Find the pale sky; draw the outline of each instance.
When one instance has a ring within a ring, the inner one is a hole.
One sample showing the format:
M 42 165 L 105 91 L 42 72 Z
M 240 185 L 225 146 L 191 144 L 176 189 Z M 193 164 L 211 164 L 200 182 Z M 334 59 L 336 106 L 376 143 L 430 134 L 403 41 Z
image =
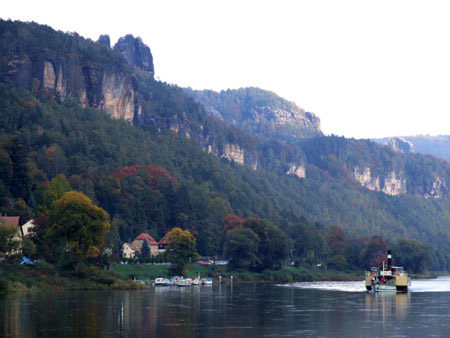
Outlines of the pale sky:
M 0 13 L 2 19 L 33 21 L 64 31 L 75 31 L 85 37 L 96 41 L 100 34 L 109 34 L 113 45 L 120 36 L 130 33 L 141 38 L 151 48 L 157 77 L 164 81 L 186 87 L 217 90 L 253 86 L 272 91 L 320 117 L 324 133 L 359 138 L 425 134 L 450 134 L 450 1 L 381 0 L 377 1 L 357 0 L 266 1 L 262 0 L 190 1 L 186 0 L 140 1 L 85 1 L 16 0 L 2 2 Z

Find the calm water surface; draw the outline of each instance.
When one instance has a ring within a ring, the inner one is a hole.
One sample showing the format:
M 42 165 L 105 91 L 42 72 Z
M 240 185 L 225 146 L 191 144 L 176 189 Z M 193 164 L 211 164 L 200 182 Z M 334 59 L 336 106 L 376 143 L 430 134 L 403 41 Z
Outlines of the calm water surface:
M 341 282 L 297 283 L 289 285 L 216 285 L 212 287 L 174 288 L 162 287 L 147 291 L 71 292 L 0 295 L 0 337 L 212 337 L 216 338 L 223 337 L 450 337 L 450 278 L 445 277 L 434 280 L 413 280 L 411 292 L 407 294 L 365 294 L 363 282 Z

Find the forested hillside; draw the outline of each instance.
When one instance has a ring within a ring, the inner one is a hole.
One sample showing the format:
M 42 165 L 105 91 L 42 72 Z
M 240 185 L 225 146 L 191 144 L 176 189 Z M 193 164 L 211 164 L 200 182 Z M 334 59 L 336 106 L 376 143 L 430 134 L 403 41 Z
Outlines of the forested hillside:
M 320 119 L 315 115 L 296 106 L 296 104 L 288 101 L 269 91 L 251 87 L 233 90 L 229 89 L 225 91 L 217 92 L 210 90 L 193 90 L 189 88 L 184 89 L 186 93 L 204 106 L 207 110 L 209 114 L 230 124 L 237 126 L 245 131 L 255 135 L 290 139 L 295 138 L 309 137 L 320 134 Z
M 35 71 L 35 87 L 22 86 L 8 77 L 7 54 L 3 55 L 0 91 L 0 207 L 2 213 L 20 215 L 26 220 L 34 216 L 45 202 L 45 192 L 51 180 L 63 173 L 73 189 L 81 191 L 110 214 L 112 226 L 112 244 L 128 241 L 141 232 L 148 232 L 158 240 L 170 228 L 177 226 L 191 230 L 197 238 L 198 252 L 203 255 L 222 254 L 225 219 L 229 213 L 241 218 L 256 217 L 275 225 L 295 239 L 296 253 L 308 256 L 310 250 L 316 253 L 324 248 L 318 238 L 307 235 L 308 231 L 318 234 L 332 225 L 342 228 L 350 238 L 380 236 L 393 241 L 401 237 L 421 240 L 431 248 L 437 268 L 446 269 L 450 260 L 450 208 L 447 190 L 441 187 L 439 196 L 424 198 L 437 177 L 446 181 L 449 176 L 448 163 L 424 156 L 398 154 L 373 142 L 321 136 L 299 139 L 259 138 L 215 118 L 209 117 L 204 108 L 177 87 L 155 80 L 152 75 L 122 63 L 119 54 L 102 45 L 43 27 L 41 34 L 48 39 L 66 39 L 72 48 L 67 55 L 62 48 L 59 61 L 62 67 L 73 53 L 90 69 L 102 70 L 104 76 L 116 76 L 105 64 L 110 56 L 112 64 L 117 64 L 125 85 L 132 84 L 124 95 L 133 95 L 133 119 L 119 118 L 93 102 L 102 102 L 100 94 L 85 102 L 80 102 L 80 96 L 58 96 L 57 87 L 47 87 L 37 77 L 45 74 Z M 385 185 L 364 188 L 364 180 L 354 173 L 370 168 L 371 178 L 386 182 L 390 173 L 404 173 L 406 191 L 396 195 L 380 192 Z M 32 58 L 42 47 L 35 50 L 31 43 L 23 48 L 32 65 Z M 34 34 L 25 23 L 8 24 L 28 34 Z M 224 155 L 231 153 L 239 155 L 242 149 L 248 152 L 242 156 L 244 167 L 235 158 Z M 6 29 L 1 32 L 0 47 L 6 42 Z M 89 93 L 90 87 L 80 80 L 80 87 Z M 96 60 L 93 69 L 88 60 Z M 83 79 L 93 79 L 90 72 Z M 35 30 L 42 26 L 30 24 Z M 59 43 L 47 47 L 59 48 Z M 82 48 L 76 48 L 78 39 Z M 57 74 L 52 84 L 57 84 Z

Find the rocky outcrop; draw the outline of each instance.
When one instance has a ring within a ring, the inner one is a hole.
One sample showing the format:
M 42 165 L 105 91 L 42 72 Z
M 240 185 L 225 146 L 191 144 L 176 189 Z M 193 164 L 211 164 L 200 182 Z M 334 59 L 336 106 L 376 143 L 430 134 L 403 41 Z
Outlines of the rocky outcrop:
M 410 153 L 414 152 L 412 143 L 401 137 L 392 137 L 388 142 L 388 146 L 394 150 L 394 151 L 402 153 Z
M 46 50 L 38 55 L 27 56 L 20 58 L 13 58 L 7 63 L 8 67 L 4 81 L 26 89 L 35 91 L 43 89 L 56 96 L 63 101 L 69 97 L 77 99 L 83 105 L 97 108 L 102 110 L 114 117 L 132 121 L 141 110 L 137 100 L 137 82 L 131 74 L 117 65 L 101 63 L 89 60 L 78 55 L 71 55 L 51 50 Z
M 355 180 L 359 182 L 362 186 L 370 190 L 375 191 L 380 191 L 386 194 L 395 196 L 396 195 L 403 194 L 407 193 L 406 180 L 402 172 L 393 171 L 388 174 L 384 177 L 377 176 L 373 177 L 371 174 L 371 171 L 369 167 L 362 169 L 356 167 L 353 172 L 353 176 Z
M 111 47 L 110 39 L 109 35 L 100 35 L 97 41 L 97 43 L 98 43 L 108 48 L 109 50 Z
M 297 138 L 307 137 L 320 134 L 320 120 L 317 116 L 298 107 L 295 103 L 288 101 L 269 91 L 250 87 L 218 92 L 207 90 L 200 91 L 189 88 L 185 88 L 185 92 L 203 105 L 209 114 L 214 117 L 236 126 L 251 134 L 275 137 L 282 136 L 282 137 Z
M 150 73 L 153 75 L 154 73 L 154 68 L 152 55 L 149 47 L 145 45 L 140 37 L 134 38 L 134 36 L 130 34 L 120 38 L 114 47 L 114 49 L 118 51 L 127 62 L 131 66 Z
M 385 177 L 382 192 L 389 195 L 394 195 L 405 194 L 407 191 L 406 184 L 406 180 L 402 172 L 396 173 L 398 172 L 393 171 L 386 176 L 388 177 Z
M 242 148 L 237 144 L 225 144 L 222 153 L 218 155 L 229 160 L 251 168 L 254 170 L 257 170 L 257 156 L 256 152 L 253 152 Z
M 306 178 L 306 170 L 304 166 L 303 165 L 299 165 L 291 164 L 287 172 L 285 173 L 288 175 L 295 175 L 300 178 Z
M 439 199 L 443 197 L 445 193 L 446 193 L 450 192 L 444 180 L 440 177 L 435 177 L 435 179 L 433 182 L 431 187 L 427 189 L 427 194 L 426 192 L 424 196 L 427 198 L 434 198 Z
M 320 131 L 320 119 L 312 113 L 306 112 L 300 108 L 288 110 L 284 109 L 274 106 L 260 106 L 262 107 L 255 108 L 251 110 L 252 118 L 255 123 L 262 123 L 265 121 L 269 121 L 276 126 L 284 126 L 297 127 L 314 130 L 316 131 Z
M 353 172 L 353 176 L 355 180 L 359 182 L 362 186 L 370 190 L 375 191 L 380 191 L 380 181 L 379 177 L 373 178 L 372 179 L 370 168 L 368 167 L 361 169 L 358 167 L 356 167 Z

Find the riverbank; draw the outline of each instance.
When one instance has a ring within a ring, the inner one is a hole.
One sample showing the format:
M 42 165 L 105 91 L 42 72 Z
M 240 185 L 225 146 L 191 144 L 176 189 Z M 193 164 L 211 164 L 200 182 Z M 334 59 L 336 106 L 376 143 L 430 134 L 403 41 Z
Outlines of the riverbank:
M 94 268 L 76 273 L 58 268 L 53 265 L 45 263 L 38 263 L 31 265 L 0 264 L 0 292 L 24 292 L 70 290 L 108 290 L 131 289 L 143 289 L 147 287 L 115 273 Z
M 312 281 L 350 281 L 363 279 L 363 271 L 357 271 L 340 272 L 331 270 L 319 269 L 310 269 L 303 267 L 284 267 L 279 270 L 266 270 L 261 273 L 241 270 L 232 270 L 226 266 L 207 266 L 192 264 L 189 267 L 189 271 L 186 277 L 193 278 L 198 276 L 211 278 L 217 282 L 220 278 L 223 282 L 230 282 L 233 275 L 233 282 L 244 283 L 260 282 L 283 283 L 301 282 Z M 159 277 L 171 277 L 169 273 L 169 265 L 157 264 L 128 264 L 124 265 L 113 265 L 110 270 L 125 278 L 141 280 L 153 280 Z
M 145 289 L 150 286 L 135 282 L 145 280 L 153 280 L 159 277 L 171 277 L 169 271 L 170 265 L 158 264 L 119 264 L 111 266 L 109 271 L 99 269 L 94 267 L 77 273 L 60 269 L 50 264 L 44 263 L 39 263 L 32 265 L 0 264 L 0 292 L 24 292 L 64 290 L 94 290 Z M 229 283 L 233 277 L 233 283 L 272 283 L 281 284 L 297 282 L 326 281 L 358 281 L 363 279 L 363 271 L 353 271 L 341 272 L 323 269 L 300 267 L 285 267 L 279 270 L 266 270 L 260 273 L 240 270 L 232 270 L 226 266 L 206 266 L 190 264 L 188 274 L 184 277 L 195 278 L 199 276 L 212 278 L 216 284 L 220 280 L 224 283 Z M 412 278 L 419 279 L 435 278 L 437 274 L 424 274 L 420 275 L 413 275 Z

